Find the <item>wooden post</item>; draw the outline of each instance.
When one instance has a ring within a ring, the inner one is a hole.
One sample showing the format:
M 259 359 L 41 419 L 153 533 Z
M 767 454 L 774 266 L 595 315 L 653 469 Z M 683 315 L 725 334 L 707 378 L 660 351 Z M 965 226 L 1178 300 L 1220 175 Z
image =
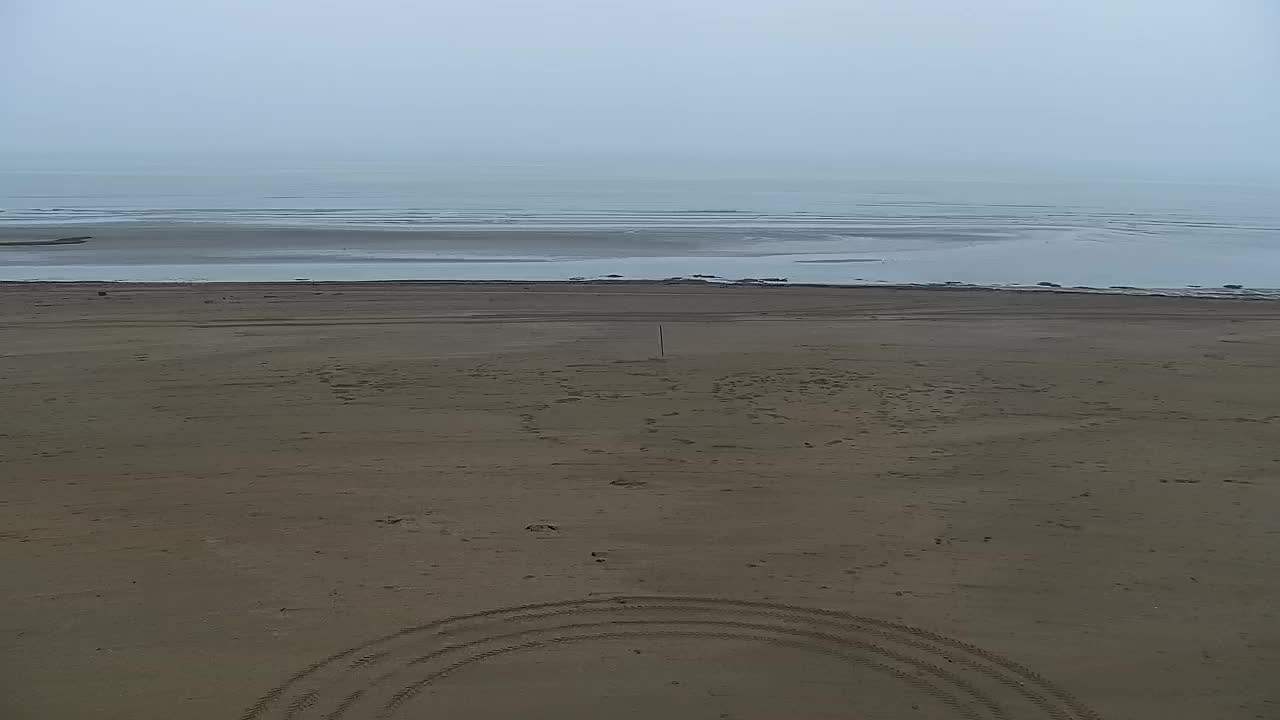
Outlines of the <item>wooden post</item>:
M 665 358 L 665 345 L 663 327 L 660 323 L 658 329 L 658 334 L 660 349 L 660 356 Z

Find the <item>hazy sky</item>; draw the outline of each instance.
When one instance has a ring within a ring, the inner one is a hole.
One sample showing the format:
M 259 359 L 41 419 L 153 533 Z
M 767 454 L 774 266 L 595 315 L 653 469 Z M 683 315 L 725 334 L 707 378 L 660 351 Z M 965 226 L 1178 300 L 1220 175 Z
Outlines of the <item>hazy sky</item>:
M 347 153 L 487 149 L 818 152 L 884 158 L 1099 164 L 1103 167 L 1203 167 L 1221 171 L 1280 169 L 1280 3 L 1275 0 L 199 0 L 0 0 L 0 149 L 239 150 L 280 149 Z

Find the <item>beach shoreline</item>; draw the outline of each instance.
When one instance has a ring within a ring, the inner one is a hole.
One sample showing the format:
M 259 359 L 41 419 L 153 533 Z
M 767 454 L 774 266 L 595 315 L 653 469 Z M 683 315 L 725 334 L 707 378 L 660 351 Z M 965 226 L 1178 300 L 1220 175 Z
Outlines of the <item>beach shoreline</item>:
M 272 226 L 207 223 L 135 222 L 54 225 L 0 224 L 0 281 L 246 282 L 323 281 L 517 281 L 710 279 L 720 283 L 772 277 L 803 285 L 969 285 L 989 287 L 1074 287 L 1106 292 L 1134 288 L 1186 294 L 1218 294 L 1237 286 L 1257 295 L 1280 296 L 1275 286 L 1280 250 L 1258 241 L 1259 231 L 1236 230 L 1230 245 L 1186 236 L 1087 227 L 950 224 L 901 218 L 883 222 L 852 218 L 817 229 L 795 224 L 679 227 L 657 225 L 604 227 L 483 224 L 453 227 Z
M 301 278 L 290 281 L 200 281 L 160 280 L 143 282 L 124 280 L 0 280 L 0 287 L 100 290 L 104 291 L 135 288 L 205 288 L 209 290 L 267 288 L 358 289 L 362 288 L 445 289 L 452 288 L 488 289 L 538 288 L 589 291 L 610 288 L 623 290 L 653 288 L 783 288 L 842 291 L 1003 294 L 1136 297 L 1201 300 L 1250 301 L 1280 301 L 1280 289 L 1260 289 L 1240 287 L 1208 288 L 1066 287 L 1051 283 L 1031 285 L 996 286 L 959 283 L 855 283 L 845 284 L 792 282 L 779 278 L 746 278 L 737 280 L 691 277 L 674 277 L 665 279 L 633 279 L 623 278 L 540 280 L 479 279 L 475 280 L 426 279 L 350 280 L 316 280 Z

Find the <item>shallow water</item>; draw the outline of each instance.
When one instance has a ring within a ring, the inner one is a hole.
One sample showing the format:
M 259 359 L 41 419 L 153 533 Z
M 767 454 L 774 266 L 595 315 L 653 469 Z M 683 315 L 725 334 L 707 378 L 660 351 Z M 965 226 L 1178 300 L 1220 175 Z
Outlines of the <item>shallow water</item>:
M 564 157 L 320 160 L 297 157 L 86 157 L 4 158 L 0 171 L 0 242 L 94 234 L 84 246 L 0 247 L 0 279 L 204 280 L 297 279 L 561 279 L 610 275 L 651 279 L 702 274 L 727 278 L 784 277 L 794 282 L 901 282 L 1030 285 L 1041 282 L 1098 287 L 1280 287 L 1280 185 L 1069 178 L 1006 172 L 964 173 L 866 167 L 858 163 L 801 159 Z

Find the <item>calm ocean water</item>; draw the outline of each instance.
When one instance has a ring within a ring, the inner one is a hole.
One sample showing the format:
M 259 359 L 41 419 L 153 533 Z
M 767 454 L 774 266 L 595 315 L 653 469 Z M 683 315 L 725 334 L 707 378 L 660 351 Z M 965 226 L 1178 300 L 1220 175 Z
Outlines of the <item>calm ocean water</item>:
M 1280 286 L 1280 186 L 1261 183 L 1159 181 L 874 167 L 832 160 L 616 157 L 578 158 L 561 157 L 327 160 L 292 157 L 10 157 L 0 159 L 0 228 L 74 234 L 72 225 L 111 223 L 178 223 L 196 226 L 339 228 L 363 231 L 336 259 L 332 248 L 311 256 L 296 246 L 288 249 L 294 264 L 325 261 L 323 273 L 278 267 L 282 275 L 355 279 L 377 277 L 531 278 L 527 262 L 471 268 L 460 262 L 374 271 L 362 266 L 379 257 L 381 229 L 635 231 L 626 244 L 577 253 L 550 242 L 525 248 L 521 260 L 615 261 L 608 266 L 631 278 L 691 274 L 707 265 L 680 261 L 714 254 L 720 267 L 816 281 L 856 281 L 845 269 L 835 278 L 831 265 L 858 262 L 857 281 L 1029 284 L 1039 280 L 1102 286 L 1180 287 L 1237 284 L 1266 289 Z M 2 248 L 0 278 L 33 279 L 63 275 L 93 276 L 93 266 L 117 268 L 118 262 L 42 249 Z M 243 266 L 268 262 L 272 247 L 257 256 L 229 259 L 224 269 L 173 269 L 174 278 L 255 279 Z M 659 263 L 646 244 L 692 230 L 716 241 Z M 100 270 L 101 279 L 158 279 L 142 271 Z M 575 267 L 537 268 L 537 279 L 567 276 Z M 180 232 L 171 239 L 179 256 L 185 250 Z M 432 260 L 429 242 L 414 257 Z M 190 243 L 193 258 L 208 250 Z M 437 252 L 443 260 L 459 249 Z M 175 265 L 172 251 L 163 263 Z

